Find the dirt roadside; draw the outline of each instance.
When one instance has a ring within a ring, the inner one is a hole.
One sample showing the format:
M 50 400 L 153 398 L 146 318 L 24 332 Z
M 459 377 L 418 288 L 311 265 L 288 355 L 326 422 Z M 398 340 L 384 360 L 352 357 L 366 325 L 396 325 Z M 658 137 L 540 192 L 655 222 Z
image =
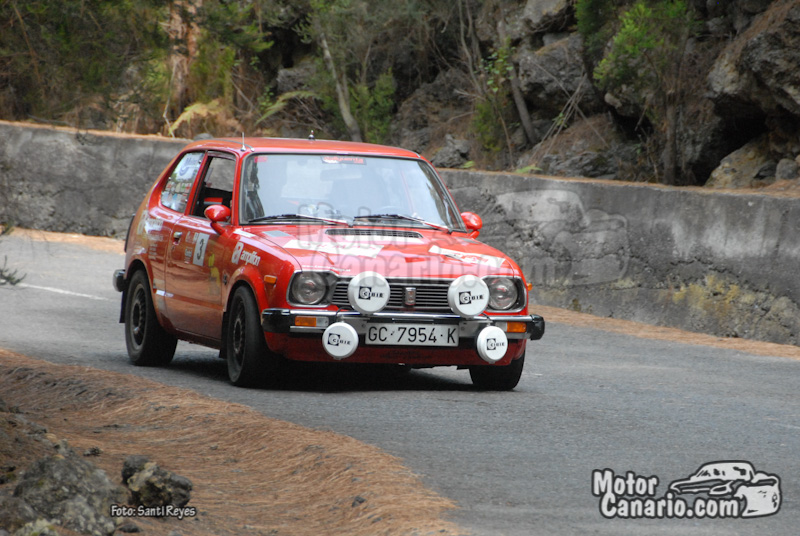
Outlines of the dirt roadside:
M 56 365 L 0 349 L 0 395 L 6 407 L 0 409 L 0 466 L 4 472 L 0 493 L 9 493 L 21 472 L 34 460 L 55 454 L 53 445 L 63 439 L 78 453 L 92 454 L 89 459 L 120 484 L 124 457 L 133 454 L 145 455 L 162 467 L 192 480 L 193 490 L 189 504 L 199 512 L 194 518 L 128 518 L 146 535 L 236 536 L 241 535 L 454 535 L 466 533 L 445 519 L 445 513 L 456 505 L 428 489 L 399 460 L 377 448 L 331 432 L 317 431 L 266 417 L 242 405 L 228 403 L 138 377 L 78 366 Z

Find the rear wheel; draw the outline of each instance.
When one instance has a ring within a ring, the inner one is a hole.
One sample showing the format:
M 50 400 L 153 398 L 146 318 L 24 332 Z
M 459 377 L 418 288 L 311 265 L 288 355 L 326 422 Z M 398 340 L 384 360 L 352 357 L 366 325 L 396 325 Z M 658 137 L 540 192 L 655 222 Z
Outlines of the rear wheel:
M 177 338 L 165 331 L 158 321 L 152 300 L 152 294 L 145 270 L 138 270 L 132 276 L 127 293 L 124 313 L 126 344 L 130 360 L 134 365 L 143 366 L 166 365 L 170 363 L 173 357 L 177 343 Z
M 268 381 L 274 381 L 278 375 L 281 359 L 278 355 L 270 351 L 266 343 L 263 330 L 260 324 L 257 303 L 249 289 L 245 287 L 239 287 L 235 292 L 232 299 L 227 328 L 225 353 L 227 361 L 229 378 L 232 384 L 239 386 L 253 386 L 262 384 Z
M 524 365 L 525 356 L 524 355 L 505 366 L 473 366 L 469 368 L 470 375 L 474 385 L 478 388 L 482 390 L 504 391 L 514 389 L 519 383 Z

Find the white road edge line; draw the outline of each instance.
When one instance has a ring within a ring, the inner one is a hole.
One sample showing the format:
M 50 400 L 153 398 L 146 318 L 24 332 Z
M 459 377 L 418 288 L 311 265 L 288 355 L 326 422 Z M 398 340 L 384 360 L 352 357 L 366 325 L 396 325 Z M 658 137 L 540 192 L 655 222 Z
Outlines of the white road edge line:
M 24 288 L 28 288 L 47 291 L 71 296 L 79 297 L 96 300 L 103 301 L 114 301 L 108 298 L 73 292 L 61 289 L 50 287 L 32 285 L 24 283 L 21 283 L 17 286 Z

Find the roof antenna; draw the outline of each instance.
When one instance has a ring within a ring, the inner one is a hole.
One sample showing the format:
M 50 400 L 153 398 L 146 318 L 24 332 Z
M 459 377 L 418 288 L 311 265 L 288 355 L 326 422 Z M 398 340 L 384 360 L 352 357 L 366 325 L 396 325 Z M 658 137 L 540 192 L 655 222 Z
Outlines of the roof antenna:
M 316 139 L 314 134 L 314 130 L 312 129 L 309 136 L 308 135 L 308 140 L 313 141 Z
M 244 151 L 246 150 L 245 140 L 245 136 L 243 130 L 242 132 L 242 146 L 241 150 Z

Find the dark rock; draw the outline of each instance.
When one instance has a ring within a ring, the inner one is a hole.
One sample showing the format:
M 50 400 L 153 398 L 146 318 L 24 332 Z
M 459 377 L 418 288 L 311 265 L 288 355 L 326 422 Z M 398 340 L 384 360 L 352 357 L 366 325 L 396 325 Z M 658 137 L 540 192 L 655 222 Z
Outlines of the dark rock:
M 552 117 L 561 112 L 573 96 L 577 94 L 576 103 L 585 114 L 601 110 L 602 104 L 591 84 L 591 75 L 586 72 L 582 59 L 583 41 L 579 34 L 572 34 L 568 37 L 538 49 L 534 49 L 522 44 L 517 50 L 514 60 L 518 67 L 518 76 L 522 92 L 528 102 L 532 103 L 533 107 Z
M 4 528 L 10 531 L 14 531 L 26 524 L 35 521 L 39 517 L 32 507 L 20 498 L 0 495 L 0 527 Z
M 13 533 L 13 536 L 59 536 L 59 534 L 56 530 L 54 524 L 49 521 L 40 518 L 23 526 Z
M 800 166 L 795 160 L 789 159 L 781 159 L 776 166 L 775 177 L 779 180 L 796 180 L 800 174 Z
M 391 130 L 392 143 L 422 154 L 432 142 L 433 126 L 444 124 L 454 117 L 466 114 L 472 104 L 465 95 L 470 83 L 465 74 L 457 69 L 450 69 L 439 74 L 433 82 L 422 85 L 407 99 L 402 104 L 392 123 Z
M 123 462 L 122 479 L 123 484 L 127 484 L 128 479 L 138 472 L 144 469 L 145 465 L 150 461 L 148 457 L 141 455 L 128 455 Z
M 94 457 L 98 456 L 103 453 L 102 452 L 102 448 L 98 447 L 95 446 L 85 450 L 83 453 L 84 458 L 85 457 Z
M 795 115 L 800 115 L 800 94 L 797 90 L 800 85 L 800 72 L 795 68 L 800 61 L 800 2 L 776 2 L 771 8 L 754 19 L 751 25 L 726 48 L 716 61 L 708 77 L 710 95 L 720 115 L 750 116 L 754 113 L 779 115 L 788 111 Z M 750 11 L 755 11 L 765 2 L 755 2 Z M 736 5 L 745 6 L 748 2 L 740 2 Z
M 316 62 L 312 59 L 308 59 L 290 68 L 283 68 L 278 71 L 276 79 L 278 95 L 292 91 L 304 90 L 308 89 L 308 83 L 316 75 Z
M 112 534 L 115 528 L 113 520 L 107 515 L 111 505 L 124 502 L 126 498 L 124 489 L 112 483 L 106 474 L 89 461 L 83 459 L 70 449 L 62 446 L 62 453 L 35 461 L 22 476 L 14 491 L 14 496 L 28 504 L 37 514 L 47 519 L 58 520 L 60 525 L 77 532 L 101 535 Z
M 161 468 L 154 462 L 150 462 L 140 455 L 126 459 L 126 467 L 123 471 L 123 476 L 130 473 L 125 481 L 132 494 L 133 504 L 148 507 L 172 505 L 178 507 L 183 507 L 189 502 L 192 488 L 191 480 Z M 131 458 L 135 458 L 129 466 L 128 462 Z
M 531 33 L 536 33 L 562 30 L 573 20 L 572 13 L 572 3 L 568 0 L 528 0 L 522 12 L 522 19 Z
M 774 178 L 777 164 L 771 159 L 768 148 L 767 136 L 763 136 L 746 144 L 742 147 L 723 158 L 718 168 L 713 171 L 710 178 L 706 184 L 707 187 L 716 188 L 737 188 L 750 187 L 760 184 L 766 184 Z
M 140 533 L 141 531 L 140 527 L 134 523 L 129 521 L 118 526 L 116 530 L 123 533 Z
M 432 160 L 433 165 L 437 167 L 448 168 L 456 168 L 460 167 L 467 162 L 470 150 L 470 145 L 468 141 L 464 140 L 458 140 L 449 134 L 445 137 L 446 143 L 435 155 Z

